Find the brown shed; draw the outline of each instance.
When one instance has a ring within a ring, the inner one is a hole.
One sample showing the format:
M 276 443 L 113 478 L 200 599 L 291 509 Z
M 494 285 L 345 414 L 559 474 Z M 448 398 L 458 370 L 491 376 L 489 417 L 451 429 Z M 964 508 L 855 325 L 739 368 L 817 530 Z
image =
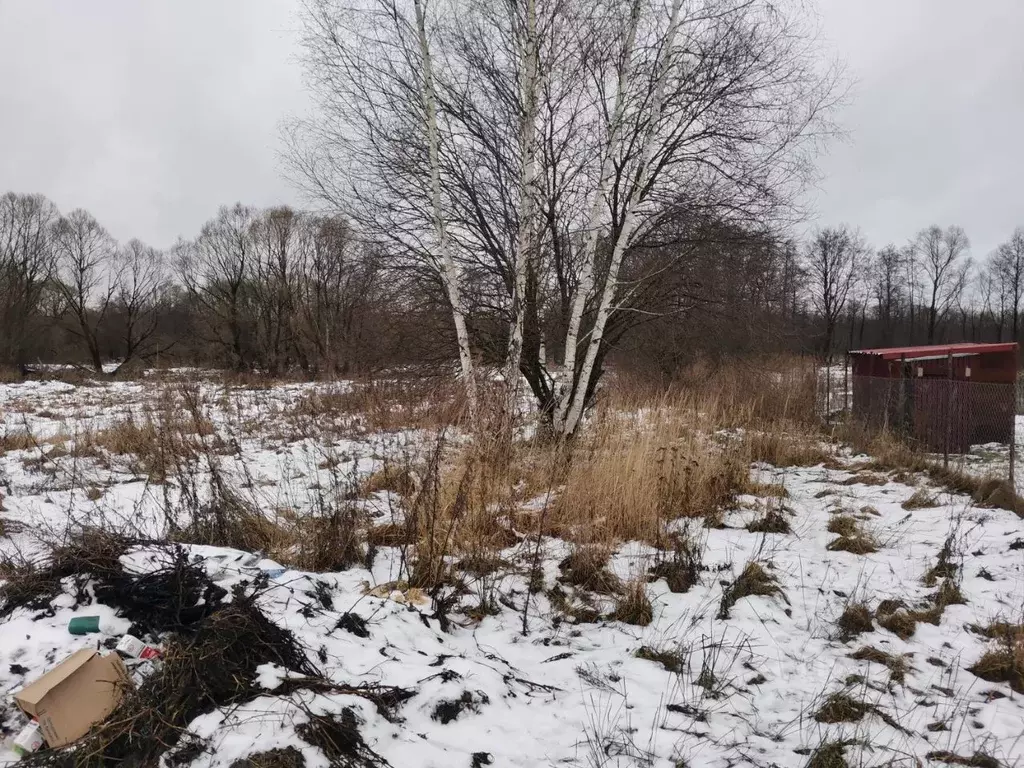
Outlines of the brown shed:
M 853 378 L 853 416 L 875 426 L 887 426 L 902 432 L 932 450 L 966 452 L 973 445 L 988 443 L 1011 443 L 1014 435 L 1018 344 L 1012 343 L 972 344 L 957 344 L 858 350 L 850 352 Z

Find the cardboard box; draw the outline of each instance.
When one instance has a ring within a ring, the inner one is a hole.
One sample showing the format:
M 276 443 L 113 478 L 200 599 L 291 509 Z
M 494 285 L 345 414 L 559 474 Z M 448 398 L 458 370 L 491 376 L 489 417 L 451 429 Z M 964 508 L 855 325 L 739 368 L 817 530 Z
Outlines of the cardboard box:
M 54 748 L 68 744 L 84 736 L 93 725 L 105 719 L 119 703 L 126 687 L 131 685 L 126 668 L 116 652 L 101 657 L 95 650 L 83 649 L 73 654 L 47 673 L 15 694 L 14 699 L 21 710 L 31 718 L 36 718 L 48 746 Z

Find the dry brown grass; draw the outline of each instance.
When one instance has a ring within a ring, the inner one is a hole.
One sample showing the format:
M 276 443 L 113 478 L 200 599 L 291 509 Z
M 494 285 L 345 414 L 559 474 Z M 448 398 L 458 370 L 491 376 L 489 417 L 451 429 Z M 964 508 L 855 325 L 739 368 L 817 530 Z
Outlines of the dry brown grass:
M 550 524 L 568 538 L 579 541 L 610 542 L 633 539 L 661 542 L 665 522 L 681 518 L 703 518 L 713 520 L 734 501 L 749 480 L 749 457 L 740 443 L 716 438 L 715 403 L 697 401 L 685 396 L 662 398 L 646 408 L 634 403 L 611 403 L 601 410 L 595 428 L 579 440 L 567 469 L 563 488 L 551 508 Z
M 294 423 L 314 422 L 322 426 L 344 425 L 371 432 L 389 432 L 405 429 L 422 429 L 432 431 L 450 427 L 463 423 L 467 412 L 463 386 L 456 378 L 447 373 L 426 370 L 422 376 L 408 374 L 355 380 L 334 388 L 325 387 L 301 396 L 286 414 L 286 419 Z
M 771 464 L 778 467 L 787 467 L 794 466 L 805 467 L 821 465 L 835 466 L 835 459 L 822 442 L 822 436 L 812 428 L 798 431 L 781 429 L 773 427 L 766 429 L 750 432 L 747 437 L 751 459 Z
M 845 640 L 853 639 L 862 633 L 873 631 L 873 615 L 869 606 L 864 603 L 850 603 L 846 607 L 837 622 L 841 637 Z
M 653 620 L 653 607 L 646 593 L 645 583 L 644 579 L 634 579 L 627 583 L 617 600 L 612 619 L 638 626 L 648 626 Z
M 486 556 L 494 550 L 537 535 L 556 536 L 580 546 L 612 547 L 625 540 L 642 540 L 668 550 L 673 547 L 666 523 L 682 518 L 694 518 L 716 527 L 741 492 L 782 499 L 786 494 L 784 486 L 752 483 L 749 470 L 752 459 L 815 464 L 823 459 L 821 436 L 814 427 L 813 406 L 803 394 L 802 377 L 787 369 L 773 386 L 766 386 L 763 367 L 742 373 L 717 371 L 709 380 L 689 381 L 687 387 L 654 393 L 622 380 L 606 391 L 582 433 L 567 445 L 538 439 L 504 444 L 489 437 L 500 429 L 485 428 L 470 447 L 441 451 L 415 464 L 418 482 L 409 482 L 403 468 L 389 467 L 362 485 L 363 494 L 390 489 L 400 494 L 408 513 L 402 525 L 375 526 L 369 533 L 371 543 L 415 545 L 408 558 L 436 575 L 445 557 Z M 340 413 L 365 407 L 354 403 L 355 394 L 342 393 L 332 403 L 307 400 L 300 407 L 307 417 L 322 418 L 332 408 Z M 775 516 L 764 521 L 773 530 L 786 530 L 785 517 Z M 484 408 L 484 423 L 498 420 Z M 680 589 L 693 581 L 688 577 L 677 581 Z
M 31 433 L 25 432 L 14 432 L 0 435 L 0 454 L 6 453 L 10 451 L 31 450 L 37 447 L 40 443 Z
M 848 515 L 838 515 L 830 518 L 827 527 L 827 531 L 842 536 L 856 536 L 860 531 L 860 525 L 856 519 Z
M 880 626 L 892 632 L 902 639 L 907 641 L 915 633 L 918 620 L 916 615 L 902 608 L 900 608 L 889 613 L 876 612 L 876 618 Z
M 849 657 L 853 659 L 884 665 L 888 668 L 891 682 L 902 684 L 909 668 L 907 661 L 905 657 L 893 655 L 872 646 L 864 646 Z
M 927 623 L 939 625 L 946 608 L 950 605 L 967 603 L 966 598 L 963 594 L 958 583 L 952 577 L 943 580 L 938 590 L 929 596 L 929 603 L 923 607 L 909 608 L 898 600 L 883 600 L 876 610 L 876 619 L 879 625 L 905 640 L 915 635 L 917 623 Z
M 648 578 L 650 582 L 664 578 L 671 592 L 678 593 L 685 593 L 699 581 L 699 576 L 703 566 L 703 555 L 707 539 L 693 538 L 685 534 L 675 533 L 669 536 L 667 549 L 660 552 L 656 561 L 650 568 Z
M 900 505 L 903 509 L 908 511 L 935 507 L 940 504 L 936 495 L 924 489 L 918 489 L 906 500 Z
M 814 718 L 817 722 L 831 724 L 847 722 L 858 722 L 873 709 L 863 702 L 859 701 L 844 693 L 833 693 L 827 697 L 823 704 L 815 713 Z
M 805 768 L 849 768 L 849 764 L 844 755 L 846 748 L 853 743 L 847 741 L 829 741 L 821 744 L 812 754 Z
M 891 432 L 870 431 L 854 420 L 842 426 L 836 436 L 860 452 L 870 455 L 873 459 L 861 469 L 893 473 L 893 479 L 907 483 L 915 473 L 923 474 L 948 491 L 970 495 L 978 505 L 1012 511 L 1024 518 L 1024 500 L 1004 478 L 975 475 L 955 466 L 943 467 L 941 461 L 919 451 Z
M 747 530 L 751 532 L 758 533 L 791 534 L 792 530 L 788 522 L 781 512 L 770 510 L 761 518 L 755 520 L 747 525 Z
M 680 674 L 684 671 L 686 666 L 684 654 L 677 649 L 671 650 L 661 650 L 647 646 L 643 646 L 633 653 L 635 658 L 646 660 L 659 664 L 667 671 L 676 674 Z
M 609 594 L 619 594 L 623 592 L 623 586 L 620 579 L 608 570 L 607 566 L 612 552 L 608 549 L 597 545 L 588 545 L 578 547 L 559 563 L 561 573 L 560 580 L 565 583 L 594 592 Z
M 764 569 L 759 563 L 749 562 L 736 580 L 723 591 L 720 608 L 718 616 L 720 620 L 728 619 L 731 609 L 739 600 L 749 596 L 764 596 L 768 597 L 777 595 L 785 597 L 775 578 Z
M 995 640 L 995 646 L 984 653 L 974 665 L 968 668 L 973 674 L 986 681 L 1008 683 L 1013 690 L 1019 693 L 1024 693 L 1024 625 L 1015 625 L 1004 622 L 994 622 L 982 630 L 985 635 Z
M 388 491 L 406 497 L 413 497 L 420 486 L 420 481 L 415 472 L 409 468 L 390 464 L 370 475 L 360 486 L 360 496 L 365 497 L 381 492 Z

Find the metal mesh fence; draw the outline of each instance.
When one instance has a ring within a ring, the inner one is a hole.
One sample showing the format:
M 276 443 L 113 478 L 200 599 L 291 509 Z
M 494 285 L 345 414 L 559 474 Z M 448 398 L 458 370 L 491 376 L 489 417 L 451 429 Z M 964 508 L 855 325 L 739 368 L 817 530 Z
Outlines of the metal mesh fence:
M 922 451 L 945 456 L 984 452 L 1006 453 L 1012 474 L 1015 449 L 1015 432 L 1017 405 L 1017 386 L 1012 383 L 987 383 L 941 378 L 894 378 L 851 376 L 844 397 L 851 417 L 873 430 L 891 430 Z

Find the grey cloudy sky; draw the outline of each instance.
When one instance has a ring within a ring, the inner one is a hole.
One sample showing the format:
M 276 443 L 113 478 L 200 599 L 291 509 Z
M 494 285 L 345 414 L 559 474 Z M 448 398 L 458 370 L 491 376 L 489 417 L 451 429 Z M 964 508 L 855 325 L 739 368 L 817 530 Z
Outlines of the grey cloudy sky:
M 44 192 L 64 210 L 87 207 L 121 240 L 137 236 L 161 248 L 195 232 L 220 204 L 239 201 L 259 205 L 302 202 L 280 175 L 278 125 L 283 118 L 307 108 L 297 56 L 297 0 L 0 0 L 0 190 Z M 851 136 L 822 159 L 823 182 L 813 196 L 821 224 L 844 222 L 859 226 L 873 245 L 904 241 L 928 223 L 961 224 L 971 237 L 975 256 L 985 255 L 1018 224 L 1024 225 L 1024 54 L 1019 46 L 1024 30 L 1024 1 L 1004 0 L 819 0 L 825 36 L 856 82 L 851 102 L 839 118 Z

